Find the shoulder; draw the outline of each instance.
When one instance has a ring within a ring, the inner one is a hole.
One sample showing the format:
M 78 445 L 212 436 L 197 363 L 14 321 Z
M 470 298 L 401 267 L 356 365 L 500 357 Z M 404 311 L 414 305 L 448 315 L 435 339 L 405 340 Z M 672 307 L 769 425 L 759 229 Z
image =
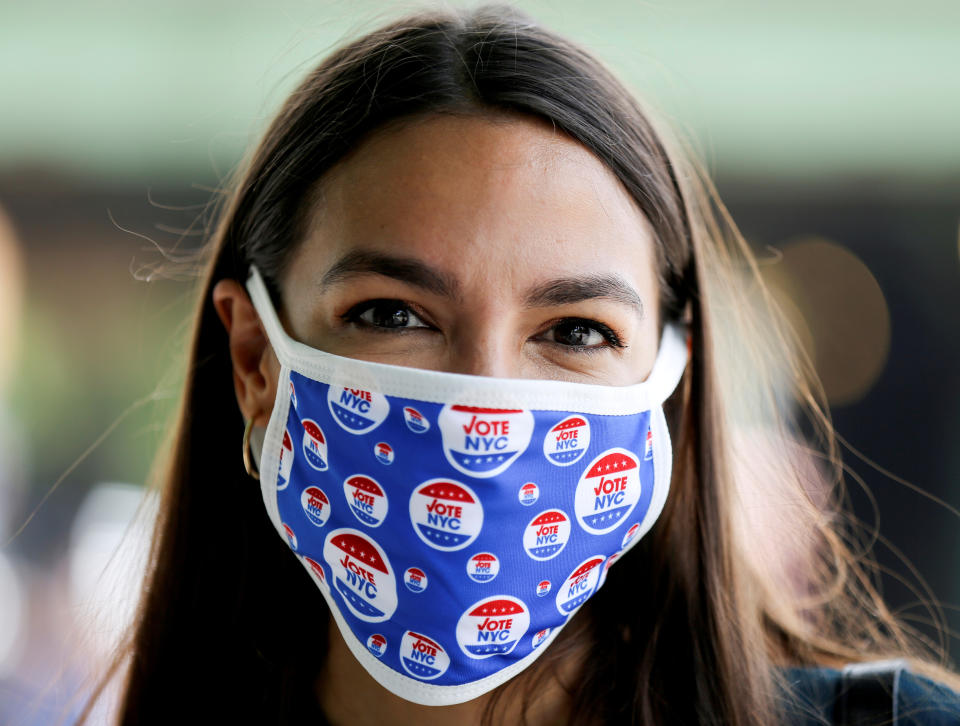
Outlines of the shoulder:
M 870 708 L 884 708 L 884 716 L 878 717 L 876 722 L 898 726 L 942 726 L 960 724 L 960 694 L 946 686 L 910 671 L 902 661 L 884 661 L 850 666 L 842 670 L 827 668 L 788 668 L 781 671 L 786 691 L 783 704 L 789 726 L 835 726 L 874 723 L 854 713 L 861 703 Z

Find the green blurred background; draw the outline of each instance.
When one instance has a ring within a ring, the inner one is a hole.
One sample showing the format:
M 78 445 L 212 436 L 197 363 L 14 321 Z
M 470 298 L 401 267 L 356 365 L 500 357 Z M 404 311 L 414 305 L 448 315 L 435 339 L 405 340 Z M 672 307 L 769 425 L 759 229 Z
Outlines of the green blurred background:
M 409 3 L 176 0 L 165 2 L 0 2 L 0 414 L 0 535 L 23 602 L 6 655 L 0 614 L 0 677 L 31 693 L 50 676 L 44 659 L 57 658 L 44 618 L 67 619 L 69 567 L 77 511 L 93 487 L 112 481 L 139 487 L 145 479 L 177 395 L 192 293 L 192 283 L 155 274 L 163 249 L 194 249 L 213 216 L 205 207 L 304 72 L 337 43 L 417 5 Z M 839 432 L 879 464 L 955 506 L 960 506 L 960 339 L 957 322 L 960 305 L 960 4 L 955 0 L 807 2 L 736 1 L 580 2 L 517 2 L 540 21 L 594 49 L 651 106 L 698 148 L 728 206 L 800 323 L 830 395 Z M 960 519 L 847 456 L 877 498 L 882 532 L 918 566 L 937 598 L 960 604 Z M 885 585 L 895 605 L 908 607 L 915 596 L 892 578 Z M 854 505 L 867 521 L 875 520 L 870 498 L 854 490 Z M 905 572 L 889 548 L 880 549 L 882 563 Z

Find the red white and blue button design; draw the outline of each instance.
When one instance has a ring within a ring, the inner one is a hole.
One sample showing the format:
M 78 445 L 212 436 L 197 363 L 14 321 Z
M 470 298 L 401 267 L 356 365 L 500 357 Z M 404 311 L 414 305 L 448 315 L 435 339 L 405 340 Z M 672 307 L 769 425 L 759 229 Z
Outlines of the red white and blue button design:
M 602 571 L 602 566 L 606 559 L 602 554 L 587 559 L 574 569 L 559 588 L 557 593 L 556 604 L 558 611 L 563 615 L 568 615 L 573 612 L 586 601 L 595 590 Z
M 295 409 L 298 407 L 297 401 L 296 390 L 292 380 L 288 381 L 289 385 L 289 389 L 291 401 Z
M 488 552 L 484 552 L 471 556 L 467 563 L 467 573 L 471 580 L 479 583 L 488 582 L 494 579 L 500 571 L 500 563 L 498 558 L 493 554 Z
M 377 633 L 370 636 L 367 641 L 367 647 L 370 652 L 378 658 L 382 658 L 382 657 L 386 651 L 387 641 L 386 637 L 381 634 Z
M 530 627 L 530 614 L 526 605 L 517 598 L 505 595 L 496 595 L 477 602 L 468 608 L 459 619 L 456 630 L 458 643 L 463 652 L 471 658 L 480 659 L 511 652 Z
M 632 524 L 624 535 L 621 544 L 621 549 L 625 549 L 628 545 L 633 540 L 640 528 L 640 522 L 635 522 L 637 523 Z
M 310 466 L 319 471 L 324 471 L 328 468 L 327 455 L 327 446 L 326 439 L 319 425 L 314 421 L 310 419 L 303 419 L 302 424 L 304 431 L 302 443 L 303 452 L 306 459 Z
M 415 567 L 409 567 L 404 574 L 404 582 L 408 590 L 415 593 L 421 593 L 427 588 L 428 580 L 426 573 L 422 569 Z
M 444 452 L 450 464 L 459 471 L 471 477 L 484 478 L 492 477 L 506 470 L 528 447 L 534 426 L 534 418 L 529 410 L 487 408 L 448 404 L 439 412 L 438 423 L 442 436 Z
M 324 492 L 319 487 L 313 486 L 305 488 L 301 495 L 301 506 L 309 521 L 317 527 L 323 527 L 329 519 L 331 509 L 329 500 Z
M 408 427 L 412 432 L 420 434 L 425 433 L 430 429 L 430 422 L 420 411 L 412 407 L 403 407 L 404 419 Z
M 298 547 L 298 541 L 295 533 L 293 529 L 286 523 L 282 523 L 283 528 L 285 532 L 290 548 L 296 551 Z
M 539 497 L 540 491 L 538 486 L 532 482 L 527 482 L 521 486 L 518 495 L 519 502 L 525 506 L 530 506 L 536 503 Z
M 558 509 L 552 509 L 539 514 L 530 521 L 524 530 L 523 537 L 523 546 L 528 556 L 536 560 L 549 560 L 558 555 L 564 548 L 571 535 L 571 525 L 570 518 L 562 511 Z
M 653 458 L 653 437 L 652 428 L 648 428 L 646 436 L 644 454 L 644 461 L 651 461 Z
M 559 466 L 568 466 L 581 459 L 589 446 L 590 440 L 590 424 L 583 416 L 574 415 L 564 419 L 551 428 L 545 437 L 543 443 L 543 452 L 548 461 Z
M 378 442 L 375 446 L 374 453 L 376 458 L 381 464 L 388 465 L 393 463 L 395 456 L 393 448 L 387 442 Z
M 445 673 L 449 667 L 450 661 L 449 655 L 436 639 L 408 630 L 402 636 L 400 651 L 402 667 L 411 675 L 421 680 L 431 680 L 437 678 Z
M 390 411 L 390 405 L 386 397 L 380 393 L 357 388 L 330 386 L 328 393 L 328 406 L 338 424 L 345 430 L 354 434 L 364 434 L 378 427 L 387 417 Z
M 322 566 L 322 565 L 311 558 L 304 555 L 303 559 L 309 567 L 309 570 L 314 579 L 323 590 L 327 590 L 326 575 Z
M 446 479 L 436 479 L 425 482 L 417 487 L 411 495 L 409 509 L 411 522 L 419 538 L 436 550 L 455 551 L 467 546 L 475 540 L 483 526 L 483 508 L 476 494 L 464 484 Z
M 548 580 L 543 580 L 537 584 L 536 593 L 538 597 L 543 597 L 547 595 L 550 591 L 552 587 L 552 583 Z
M 551 628 L 546 628 L 535 633 L 532 638 L 532 648 L 536 649 L 538 647 L 543 644 L 551 633 Z
M 277 490 L 284 490 L 288 485 L 294 458 L 292 440 L 288 432 L 285 428 L 281 445 L 279 457 L 277 485 Z
M 352 512 L 360 522 L 371 527 L 378 527 L 384 521 L 388 511 L 388 500 L 384 491 L 378 482 L 369 476 L 358 474 L 345 479 L 343 486 L 344 495 Z
M 353 615 L 366 622 L 383 622 L 392 616 L 397 606 L 397 594 L 394 573 L 386 554 L 376 542 L 363 533 L 349 528 L 332 531 L 326 538 L 323 549 L 323 558 L 331 569 L 335 588 L 341 595 L 344 603 Z
M 577 486 L 575 498 L 575 513 L 578 521 L 585 530 L 593 534 L 603 534 L 619 526 L 623 518 L 629 514 L 640 499 L 641 487 L 639 472 L 639 462 L 637 456 L 624 448 L 611 448 L 596 457 L 584 471 Z

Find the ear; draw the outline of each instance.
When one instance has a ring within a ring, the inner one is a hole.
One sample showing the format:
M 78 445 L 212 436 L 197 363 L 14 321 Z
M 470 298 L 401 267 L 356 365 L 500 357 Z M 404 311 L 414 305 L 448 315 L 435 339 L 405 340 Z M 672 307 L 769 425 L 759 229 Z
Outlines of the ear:
M 255 425 L 266 426 L 273 408 L 280 365 L 249 296 L 240 283 L 231 279 L 223 279 L 215 285 L 212 295 L 214 306 L 228 334 L 230 355 L 232 360 L 234 385 L 238 404 L 245 421 L 253 418 Z

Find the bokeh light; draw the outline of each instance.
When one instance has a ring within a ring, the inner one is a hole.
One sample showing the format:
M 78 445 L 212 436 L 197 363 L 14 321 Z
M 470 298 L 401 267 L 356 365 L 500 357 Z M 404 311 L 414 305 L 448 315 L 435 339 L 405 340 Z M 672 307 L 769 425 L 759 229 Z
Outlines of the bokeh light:
M 775 287 L 780 286 L 780 304 L 815 366 L 831 406 L 847 405 L 862 399 L 881 375 L 889 355 L 891 334 L 889 309 L 879 283 L 863 261 L 841 244 L 820 237 L 810 236 L 792 240 L 781 247 L 782 258 L 779 273 L 773 277 Z

